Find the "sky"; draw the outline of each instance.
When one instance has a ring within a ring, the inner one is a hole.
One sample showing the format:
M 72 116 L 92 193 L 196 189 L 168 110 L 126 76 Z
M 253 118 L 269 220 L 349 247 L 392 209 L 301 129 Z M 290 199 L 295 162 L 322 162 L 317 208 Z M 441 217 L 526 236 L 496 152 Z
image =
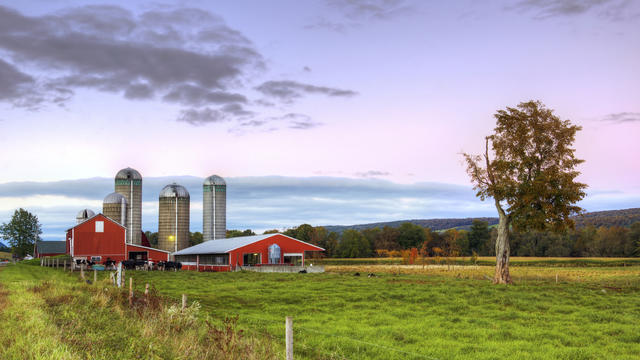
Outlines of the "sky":
M 228 181 L 228 227 L 259 230 L 292 227 L 304 222 L 316 225 L 345 224 L 417 218 L 493 216 L 496 211 L 475 197 L 460 154 L 482 152 L 484 137 L 493 131 L 495 111 L 529 100 L 539 100 L 561 117 L 583 127 L 575 141 L 576 156 L 584 160 L 578 180 L 589 185 L 583 207 L 589 211 L 639 207 L 640 201 L 638 136 L 640 128 L 640 2 L 620 0 L 424 1 L 395 0 L 237 1 L 124 2 L 46 1 L 0 2 L 0 222 L 7 222 L 16 208 L 23 207 L 39 215 L 46 239 L 60 239 L 81 208 L 100 211 L 103 197 L 113 190 L 113 177 L 119 169 L 130 166 L 140 171 L 144 178 L 143 230 L 157 230 L 157 196 L 163 185 L 177 180 L 191 191 L 191 231 L 201 229 L 202 179 L 215 173 Z

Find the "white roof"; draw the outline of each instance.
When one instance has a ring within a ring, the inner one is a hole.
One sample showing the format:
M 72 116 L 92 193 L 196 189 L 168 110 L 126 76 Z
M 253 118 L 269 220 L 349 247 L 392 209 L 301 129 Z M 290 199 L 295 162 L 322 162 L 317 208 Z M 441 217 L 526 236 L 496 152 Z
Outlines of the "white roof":
M 325 250 L 319 247 L 302 241 L 282 234 L 265 234 L 261 235 L 238 237 L 216 240 L 210 240 L 182 250 L 172 253 L 172 255 L 186 255 L 209 254 L 223 254 L 244 246 L 278 235 L 285 236 L 300 242 L 317 248 L 320 250 Z

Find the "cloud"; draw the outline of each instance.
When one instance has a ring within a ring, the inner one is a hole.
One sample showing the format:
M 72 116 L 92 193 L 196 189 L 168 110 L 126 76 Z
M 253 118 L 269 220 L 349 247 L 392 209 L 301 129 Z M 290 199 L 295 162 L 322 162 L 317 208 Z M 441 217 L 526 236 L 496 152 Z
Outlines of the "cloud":
M 433 183 L 422 183 L 406 185 L 375 179 L 356 179 L 329 177 L 296 178 L 292 177 L 227 177 L 228 228 L 251 228 L 255 230 L 296 226 L 302 223 L 310 223 L 314 225 L 346 224 L 393 220 L 450 216 L 461 217 L 468 215 L 493 215 L 492 208 L 476 199 L 470 187 Z M 0 222 L 8 221 L 15 208 L 22 206 L 35 213 L 41 221 L 45 233 L 53 234 L 51 239 L 61 238 L 65 229 L 73 225 L 78 211 L 85 207 L 100 212 L 103 198 L 113 190 L 113 178 L 93 178 L 50 182 L 17 182 L 0 184 Z M 157 231 L 157 196 L 163 186 L 174 181 L 186 187 L 191 196 L 191 231 L 202 231 L 202 178 L 187 176 L 170 177 L 143 177 L 143 230 Z
M 378 179 L 366 178 L 359 179 L 339 177 L 270 177 L 226 177 L 227 186 L 227 228 L 261 230 L 296 226 L 302 223 L 309 223 L 313 225 L 346 225 L 396 220 L 459 217 L 495 216 L 495 209 L 490 202 L 478 200 L 470 186 L 436 183 L 400 184 Z M 103 197 L 113 191 L 113 178 L 93 178 L 50 182 L 16 182 L 0 184 L 0 223 L 9 221 L 14 209 L 24 207 L 38 216 L 43 225 L 43 230 L 49 240 L 62 238 L 65 230 L 74 224 L 77 212 L 86 207 L 100 213 Z M 171 177 L 143 177 L 143 207 L 142 222 L 143 230 L 157 231 L 158 217 L 157 195 L 166 184 L 176 182 L 186 187 L 191 196 L 191 231 L 202 231 L 202 178 L 190 176 L 175 176 Z M 600 191 L 593 191 L 579 204 L 590 211 L 636 207 L 640 199 L 640 194 Z
M 640 113 L 632 112 L 623 112 L 619 113 L 615 113 L 607 115 L 602 118 L 602 121 L 616 123 L 627 123 L 640 122 Z
M 357 172 L 355 175 L 358 177 L 366 178 L 381 177 L 392 175 L 388 172 L 384 171 L 372 170 L 368 170 L 370 171 L 362 172 Z
M 278 99 L 286 103 L 290 103 L 306 94 L 318 94 L 333 97 L 351 97 L 357 95 L 357 93 L 353 91 L 328 87 L 311 85 L 289 80 L 284 80 L 280 81 L 268 81 L 256 87 L 255 89 L 267 96 Z
M 599 16 L 606 19 L 616 21 L 624 20 L 637 17 L 639 14 L 636 7 L 635 11 L 630 11 L 634 4 L 630 1 L 626 0 L 523 0 L 513 6 L 510 6 L 506 9 L 534 13 L 534 18 L 539 19 L 568 16 L 578 16 L 589 13 L 595 13 Z
M 266 124 L 255 112 L 245 107 L 273 107 L 278 104 L 263 100 L 251 100 L 244 93 L 251 89 L 250 79 L 254 73 L 266 71 L 266 62 L 251 41 L 240 32 L 228 26 L 223 18 L 205 10 L 190 8 L 164 8 L 135 13 L 118 6 L 97 6 L 93 5 L 65 9 L 39 16 L 27 16 L 0 5 L 0 101 L 35 110 L 49 103 L 63 105 L 70 100 L 78 89 L 89 89 L 118 94 L 129 100 L 157 100 L 183 106 L 177 117 L 178 121 L 193 125 L 234 121 L 241 124 Z M 293 81 L 270 81 L 257 87 L 267 96 L 287 104 L 300 97 L 311 94 L 322 94 L 334 97 L 355 95 L 353 91 L 300 83 Z M 313 121 L 304 121 L 291 125 L 297 128 L 312 128 Z
M 403 0 L 325 0 L 325 4 L 331 14 L 329 18 L 325 17 L 320 17 L 313 22 L 304 27 L 308 29 L 326 29 L 342 33 L 351 28 L 363 26 L 363 22 L 374 21 L 387 20 L 410 14 L 415 10 L 413 5 L 409 1 Z

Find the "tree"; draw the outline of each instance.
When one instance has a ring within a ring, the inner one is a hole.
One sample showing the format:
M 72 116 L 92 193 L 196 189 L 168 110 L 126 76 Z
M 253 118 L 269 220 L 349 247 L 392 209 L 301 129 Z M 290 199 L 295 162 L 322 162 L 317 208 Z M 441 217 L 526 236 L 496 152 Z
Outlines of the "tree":
M 24 257 L 26 254 L 33 253 L 35 243 L 40 240 L 40 234 L 42 233 L 41 226 L 36 215 L 32 214 L 26 210 L 21 208 L 15 211 L 11 219 L 8 223 L 3 223 L 0 227 L 0 237 L 5 240 L 6 239 L 11 247 L 11 252 L 19 257 Z
M 249 236 L 256 235 L 251 229 L 247 229 L 243 231 L 239 230 L 227 230 L 226 233 L 226 238 L 240 237 L 245 236 Z
M 471 251 L 475 251 L 476 253 L 480 253 L 480 250 L 486 242 L 488 242 L 490 238 L 490 232 L 488 222 L 479 220 L 475 219 L 477 220 L 473 220 L 468 238 L 469 242 L 469 247 Z
M 266 230 L 262 233 L 265 234 L 275 234 L 281 232 L 277 229 L 272 229 L 270 230 Z
M 511 227 L 523 231 L 530 229 L 551 229 L 557 231 L 574 226 L 570 216 L 582 212 L 582 209 L 574 204 L 584 198 L 586 185 L 574 180 L 580 174 L 575 168 L 584 161 L 575 157 L 572 146 L 577 131 L 581 130 L 580 126 L 574 125 L 568 120 L 562 120 L 556 116 L 539 101 L 522 102 L 515 108 L 508 107 L 504 110 L 498 110 L 494 116 L 497 120 L 494 134 L 485 138 L 485 151 L 483 156 L 464 155 L 467 165 L 467 170 L 478 196 L 483 200 L 492 197 L 499 216 L 495 248 L 496 252 L 496 267 L 493 283 L 504 283 L 508 284 L 512 282 L 509 272 L 509 259 L 510 255 L 509 234 Z M 492 151 L 488 152 L 490 142 Z
M 337 251 L 340 257 L 348 258 L 367 257 L 371 255 L 371 250 L 368 242 L 366 238 L 360 232 L 356 230 L 349 229 L 344 231 L 341 242 L 339 243 Z
M 203 234 L 200 232 L 190 232 L 189 241 L 189 246 L 193 246 L 199 244 L 203 242 Z
M 413 247 L 419 247 L 423 244 L 426 239 L 424 228 L 418 225 L 407 222 L 403 223 L 398 229 L 399 234 L 397 241 L 402 249 L 409 249 Z

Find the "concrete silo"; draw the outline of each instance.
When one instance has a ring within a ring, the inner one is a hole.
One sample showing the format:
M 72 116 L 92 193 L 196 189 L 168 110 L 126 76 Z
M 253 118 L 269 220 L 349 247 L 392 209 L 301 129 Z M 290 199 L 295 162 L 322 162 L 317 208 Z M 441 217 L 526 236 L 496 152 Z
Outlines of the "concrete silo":
M 113 220 L 126 227 L 127 225 L 126 223 L 128 206 L 126 198 L 122 195 L 116 192 L 107 195 L 104 199 L 103 204 L 103 214 Z
M 126 168 L 119 171 L 115 178 L 115 192 L 124 196 L 128 205 L 126 220 L 127 234 L 127 242 L 134 244 L 141 244 L 141 214 L 142 192 L 142 178 L 140 174 L 137 170 L 130 168 Z
M 203 186 L 203 237 L 204 241 L 226 238 L 226 183 L 221 176 L 213 175 L 205 179 Z
M 95 216 L 95 214 L 92 210 L 88 209 L 84 209 L 79 212 L 78 213 L 76 217 L 77 224 L 79 224 L 94 216 Z
M 190 203 L 190 196 L 186 188 L 174 183 L 164 187 L 160 193 L 159 198 L 158 249 L 174 252 L 187 247 L 189 243 Z

